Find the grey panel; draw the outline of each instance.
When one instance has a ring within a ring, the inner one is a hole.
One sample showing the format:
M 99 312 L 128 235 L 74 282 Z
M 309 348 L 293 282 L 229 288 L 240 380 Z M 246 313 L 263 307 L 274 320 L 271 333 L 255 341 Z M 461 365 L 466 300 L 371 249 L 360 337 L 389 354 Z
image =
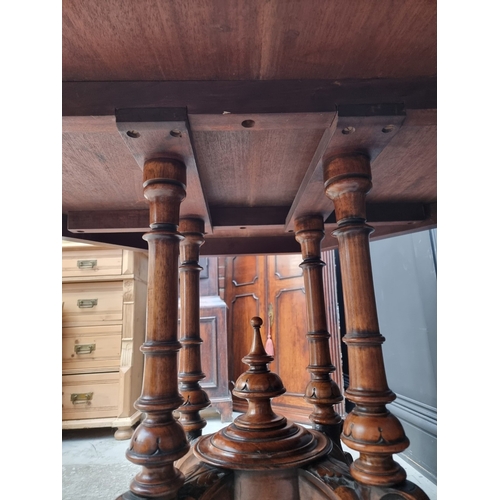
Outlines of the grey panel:
M 410 446 L 400 456 L 427 478 L 435 483 L 437 482 L 437 457 L 436 453 L 437 441 L 437 413 L 436 409 L 398 394 L 396 401 L 388 405 L 388 409 L 399 418 L 410 441 Z
M 384 359 L 389 387 L 400 397 L 388 408 L 400 418 L 411 442 L 410 448 L 402 455 L 422 468 L 422 473 L 435 482 L 438 469 L 436 463 L 437 423 L 437 300 L 436 287 L 437 237 L 435 229 L 377 241 L 371 243 L 371 252 L 375 292 L 380 329 L 386 340 L 383 346 Z

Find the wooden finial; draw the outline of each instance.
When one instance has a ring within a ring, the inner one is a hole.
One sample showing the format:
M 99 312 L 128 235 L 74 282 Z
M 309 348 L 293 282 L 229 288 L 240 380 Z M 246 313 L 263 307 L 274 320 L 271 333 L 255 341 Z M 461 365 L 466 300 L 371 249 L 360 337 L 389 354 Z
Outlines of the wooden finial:
M 250 323 L 253 328 L 253 340 L 250 352 L 242 360 L 245 364 L 249 365 L 251 370 L 254 371 L 259 367 L 265 366 L 274 360 L 274 357 L 267 354 L 263 344 L 260 331 L 263 321 L 260 317 L 252 317 Z
M 253 344 L 250 353 L 242 359 L 250 368 L 237 379 L 233 395 L 248 401 L 248 411 L 236 418 L 234 422 L 214 435 L 202 437 L 194 445 L 194 453 L 201 460 L 210 464 L 236 470 L 256 471 L 257 470 L 293 468 L 311 462 L 328 453 L 331 449 L 331 441 L 320 432 L 307 430 L 274 413 L 271 406 L 271 399 L 287 392 L 279 376 L 269 370 L 268 363 L 274 359 L 265 352 L 259 330 L 263 322 L 261 318 L 253 317 L 250 323 L 254 330 Z

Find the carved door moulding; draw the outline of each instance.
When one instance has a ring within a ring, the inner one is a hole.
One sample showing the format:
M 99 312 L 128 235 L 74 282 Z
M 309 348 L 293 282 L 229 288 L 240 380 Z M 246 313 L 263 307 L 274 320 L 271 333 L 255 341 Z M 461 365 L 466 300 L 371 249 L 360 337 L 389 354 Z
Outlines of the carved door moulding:
M 248 323 L 253 316 L 263 317 L 262 334 L 272 342 L 275 360 L 271 364 L 271 369 L 281 376 L 287 392 L 273 401 L 274 406 L 286 417 L 306 424 L 310 423 L 309 416 L 313 410 L 312 406 L 304 400 L 305 389 L 309 381 L 309 375 L 306 369 L 309 363 L 307 341 L 306 300 L 302 270 L 298 265 L 303 261 L 300 254 L 285 255 L 228 257 L 224 258 L 226 275 L 225 284 L 225 299 L 228 306 L 228 341 L 229 377 L 233 384 L 246 367 L 241 360 L 250 349 L 249 338 L 243 334 L 248 328 Z M 340 334 L 336 321 L 336 308 L 328 313 L 329 326 L 332 336 L 330 344 L 333 359 L 339 359 L 340 343 Z M 246 411 L 246 402 L 233 397 L 235 411 Z M 342 371 L 339 365 L 333 375 L 338 385 L 342 387 Z M 250 270 L 257 272 L 255 280 L 247 279 L 245 284 L 240 277 L 250 274 Z M 326 284 L 334 273 L 333 269 L 325 271 Z M 344 403 L 335 406 L 338 413 L 344 415 Z M 240 286 L 236 285 L 234 276 L 239 276 Z

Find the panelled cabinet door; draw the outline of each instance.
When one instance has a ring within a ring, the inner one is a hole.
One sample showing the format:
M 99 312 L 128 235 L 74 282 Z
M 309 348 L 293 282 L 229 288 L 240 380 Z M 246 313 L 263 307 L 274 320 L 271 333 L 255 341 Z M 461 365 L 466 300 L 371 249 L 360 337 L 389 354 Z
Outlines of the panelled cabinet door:
M 250 352 L 252 340 L 250 321 L 252 317 L 259 316 L 265 319 L 266 312 L 265 279 L 265 257 L 261 256 L 238 256 L 225 258 L 226 265 L 225 276 L 226 281 L 225 290 L 225 300 L 228 307 L 228 339 L 229 365 L 229 375 L 231 387 L 233 387 L 239 375 L 249 368 L 240 360 Z M 235 409 L 247 402 L 234 398 Z M 261 331 L 266 331 L 267 326 L 265 322 Z
M 273 344 L 275 360 L 271 364 L 269 368 L 280 376 L 287 391 L 285 395 L 273 400 L 273 406 L 278 413 L 299 422 L 309 423 L 308 417 L 313 408 L 303 398 L 305 389 L 310 379 L 309 374 L 306 369 L 309 363 L 308 345 L 306 336 L 307 332 L 306 301 L 302 270 L 299 266 L 302 261 L 300 253 L 291 255 L 249 256 L 225 257 L 225 299 L 228 306 L 228 340 L 230 380 L 234 383 L 240 375 L 249 368 L 240 360 L 250 351 L 252 338 L 250 320 L 254 316 L 259 316 L 265 321 L 261 329 L 264 344 L 270 338 Z M 233 396 L 235 411 L 245 411 L 246 402 Z M 336 333 L 336 327 L 332 325 L 332 346 L 339 346 L 339 339 Z M 338 370 L 339 377 L 342 370 Z
M 293 412 L 310 414 L 312 409 L 310 405 L 303 399 L 305 389 L 310 379 L 309 374 L 306 369 L 309 362 L 308 344 L 306 339 L 307 327 L 305 292 L 302 274 L 302 270 L 298 265 L 303 261 L 300 255 L 277 255 L 267 257 L 267 273 L 268 291 L 267 296 L 268 310 L 272 311 L 272 316 L 267 318 L 268 337 L 270 331 L 274 346 L 275 360 L 269 367 L 280 376 L 287 391 L 285 395 L 273 399 L 273 405 L 278 410 L 289 409 Z

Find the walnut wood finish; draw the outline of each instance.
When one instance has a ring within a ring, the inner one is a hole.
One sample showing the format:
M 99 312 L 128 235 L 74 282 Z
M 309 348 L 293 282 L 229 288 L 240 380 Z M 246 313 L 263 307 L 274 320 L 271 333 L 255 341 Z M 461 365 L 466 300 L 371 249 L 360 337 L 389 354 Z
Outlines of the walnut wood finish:
M 129 500 L 137 497 L 173 499 L 184 482 L 184 476 L 173 466 L 174 462 L 188 452 L 189 446 L 183 428 L 173 417 L 173 412 L 184 402 L 178 391 L 177 375 L 178 371 L 177 356 L 181 346 L 177 338 L 178 306 L 178 274 L 179 242 L 183 237 L 178 231 L 180 202 L 185 198 L 186 169 L 183 163 L 168 159 L 147 160 L 143 169 L 144 195 L 150 204 L 150 222 L 151 232 L 143 236 L 149 246 L 147 316 L 146 339 L 141 349 L 145 356 L 144 380 L 142 394 L 134 406 L 145 413 L 145 418 L 135 431 L 126 455 L 131 462 L 142 466 L 142 471 L 136 475 L 130 486 L 130 491 L 120 496 L 119 500 Z
M 275 0 L 197 2 L 193 0 L 137 3 L 131 0 L 86 1 L 64 0 L 62 21 L 63 57 L 62 71 L 63 153 L 63 215 L 85 215 L 80 227 L 71 225 L 71 234 L 90 241 L 141 247 L 142 240 L 130 232 L 141 230 L 143 218 L 131 213 L 114 216 L 118 212 L 147 208 L 140 187 L 142 160 L 137 167 L 134 160 L 165 152 L 186 164 L 189 188 L 180 216 L 204 218 L 206 233 L 201 255 L 269 254 L 301 251 L 292 233 L 294 219 L 332 207 L 323 193 L 322 161 L 346 149 L 369 153 L 374 183 L 368 202 L 379 203 L 408 202 L 428 205 L 436 202 L 436 124 L 409 121 L 412 113 L 431 115 L 436 106 L 436 2 L 407 0 L 349 1 L 316 0 L 312 3 Z M 435 227 L 435 221 L 417 219 L 414 224 L 377 228 L 376 237 L 424 228 Z M 109 226 L 103 217 L 110 209 L 117 226 Z M 321 245 L 330 249 L 331 240 L 327 235 Z M 266 215 L 273 206 L 272 218 Z
M 203 437 L 195 441 L 190 453 L 178 462 L 180 469 L 185 473 L 186 481 L 179 493 L 178 500 L 271 500 L 277 499 L 298 500 L 429 500 L 426 494 L 412 482 L 404 481 L 396 486 L 372 486 L 361 483 L 353 477 L 345 460 L 340 460 L 328 452 L 333 444 L 322 432 L 308 431 L 297 425 L 287 423 L 285 418 L 275 414 L 271 406 L 271 398 L 285 391 L 281 379 L 269 370 L 268 364 L 274 359 L 265 352 L 260 333 L 261 319 L 255 316 L 251 321 L 254 331 L 252 346 L 244 361 L 251 367 L 237 380 L 235 392 L 249 401 L 249 408 L 246 414 L 237 418 L 233 424 L 215 434 Z
M 336 369 L 331 360 L 329 345 L 330 335 L 328 331 L 324 295 L 322 268 L 326 265 L 321 259 L 321 241 L 324 237 L 323 220 L 322 216 L 309 216 L 300 218 L 295 221 L 295 233 L 297 241 L 301 244 L 303 262 L 299 265 L 303 270 L 303 274 L 306 296 L 307 323 L 308 327 L 307 339 L 309 346 L 309 364 L 307 368 L 311 376 L 311 380 L 305 389 L 305 398 L 313 407 L 315 411 L 309 416 L 314 428 L 323 432 L 330 437 L 338 449 L 336 455 L 343 457 L 340 439 L 340 435 L 343 422 L 341 417 L 332 407 L 343 400 L 340 388 L 332 379 L 330 375 Z
M 304 332 L 308 332 L 306 297 L 303 275 L 300 265 L 302 258 L 301 253 L 291 255 L 247 256 L 226 257 L 223 261 L 225 265 L 225 299 L 228 305 L 228 328 L 229 372 L 230 380 L 235 381 L 246 368 L 240 360 L 250 349 L 251 339 L 243 334 L 251 318 L 257 315 L 268 316 L 269 320 L 263 325 L 266 336 L 271 337 L 274 347 L 274 360 L 269 367 L 286 381 L 287 393 L 272 400 L 274 409 L 289 419 L 297 423 L 310 424 L 311 405 L 304 399 L 304 391 L 311 378 L 305 368 L 309 363 L 309 353 L 307 343 L 304 338 Z M 335 273 L 329 274 L 331 268 L 327 267 L 322 270 L 331 277 L 325 280 L 325 291 L 330 299 L 327 303 L 328 330 L 331 334 L 329 351 L 334 355 L 339 353 L 341 344 L 336 311 Z M 332 372 L 332 378 L 339 387 L 343 386 L 341 369 Z M 246 411 L 246 401 L 237 398 L 234 403 L 236 411 Z M 334 406 L 337 413 L 344 415 L 343 400 Z M 341 366 L 340 356 L 335 359 L 334 366 Z M 328 252 L 324 252 L 323 260 L 328 261 Z M 296 369 L 303 366 L 303 370 Z
M 236 418 L 234 423 L 214 434 L 200 438 L 194 445 L 194 453 L 200 460 L 212 465 L 239 471 L 261 471 L 293 469 L 319 459 L 331 450 L 331 441 L 323 434 L 314 430 L 309 431 L 296 424 L 288 422 L 286 418 L 274 413 L 271 406 L 271 399 L 286 392 L 280 377 L 269 370 L 268 365 L 274 358 L 265 352 L 260 333 L 262 318 L 255 317 L 250 321 L 254 330 L 251 351 L 242 360 L 251 367 L 237 379 L 233 393 L 237 396 L 248 401 L 248 411 Z M 248 498 L 249 492 L 244 493 L 239 489 L 237 498 Z M 259 482 L 260 475 L 255 475 L 252 481 Z
M 329 456 L 297 469 L 251 471 L 223 469 L 198 461 L 192 452 L 180 466 L 186 473 L 186 481 L 178 495 L 178 500 L 267 500 L 412 500 L 429 500 L 428 496 L 416 485 L 407 481 L 396 487 L 379 487 L 363 485 L 353 479 L 346 464 L 333 459 Z
M 352 476 L 363 485 L 388 486 L 403 482 L 406 476 L 404 469 L 392 459 L 392 454 L 400 452 L 409 447 L 409 442 L 398 419 L 386 409 L 386 404 L 394 400 L 396 396 L 388 387 L 386 377 L 381 346 L 385 339 L 379 332 L 369 248 L 369 235 L 373 229 L 366 224 L 365 198 L 372 185 L 369 158 L 359 153 L 332 158 L 324 166 L 325 193 L 334 203 L 338 227 L 334 233 L 338 239 L 347 331 L 344 341 L 348 345 L 349 361 L 349 386 L 344 395 L 356 405 L 345 421 L 341 438 L 346 445 L 360 453 L 359 459 L 355 460 L 350 468 Z
M 199 264 L 199 248 L 203 243 L 204 221 L 200 219 L 191 219 L 187 218 L 180 221 L 179 231 L 184 237 L 180 244 L 180 252 L 181 264 L 179 269 L 180 273 L 180 342 L 182 346 L 179 359 L 179 390 L 185 402 L 178 409 L 180 416 L 179 420 L 186 432 L 189 441 L 201 436 L 202 430 L 206 425 L 206 420 L 200 416 L 200 410 L 210 406 L 210 399 L 199 383 L 205 376 L 202 370 L 201 356 L 200 315 L 200 272 L 202 268 Z
M 64 0 L 62 21 L 63 43 L 63 81 L 104 81 L 119 82 L 130 80 L 153 82 L 164 80 L 278 80 L 326 78 L 339 80 L 361 78 L 403 78 L 436 75 L 436 2 L 403 0 L 396 2 L 391 0 L 344 2 L 317 0 L 313 2 L 290 2 L 285 0 L 241 2 L 226 0 L 199 1 L 195 0 L 171 0 L 167 2 L 126 2 L 125 7 L 122 0 L 88 0 L 84 3 L 73 0 Z
M 436 114 L 428 110 L 405 109 L 402 103 L 337 105 L 338 112 L 245 114 L 188 114 L 185 108 L 149 108 L 117 109 L 115 117 L 64 117 L 63 180 L 64 184 L 63 211 L 68 213 L 68 231 L 89 240 L 131 245 L 144 244 L 140 236 L 133 241 L 132 231 L 145 232 L 148 222 L 147 204 L 137 186 L 144 159 L 163 154 L 164 149 L 186 165 L 189 191 L 181 206 L 181 217 L 195 217 L 205 220 L 206 241 L 199 253 L 206 255 L 225 255 L 300 252 L 300 248 L 293 235 L 293 220 L 304 215 L 321 214 L 329 230 L 336 223 L 331 202 L 323 194 L 322 168 L 324 159 L 349 151 L 362 152 L 370 157 L 375 188 L 369 192 L 366 219 L 377 228 L 375 238 L 436 225 L 428 211 L 431 203 L 435 203 L 436 137 Z M 337 240 L 327 235 L 322 242 L 323 249 L 336 247 Z M 111 178 L 116 188 L 103 193 Z M 136 169 L 125 158 L 131 156 L 136 162 Z M 279 192 L 272 188 L 280 184 Z
M 304 400 L 304 391 L 310 379 L 308 373 L 305 369 L 309 361 L 309 352 L 303 335 L 307 330 L 306 299 L 302 269 L 299 266 L 302 260 L 300 253 L 291 255 L 249 256 L 226 257 L 225 262 L 226 273 L 225 280 L 225 298 L 229 307 L 228 313 L 228 340 L 230 356 L 229 372 L 230 380 L 235 381 L 247 368 L 241 360 L 249 352 L 252 340 L 245 332 L 252 316 L 265 316 L 269 319 L 263 324 L 263 333 L 272 340 L 274 351 L 274 360 L 270 365 L 270 369 L 279 375 L 282 380 L 286 380 L 287 393 L 273 399 L 273 408 L 285 417 L 298 423 L 310 424 L 311 405 Z M 234 398 L 234 407 L 236 411 L 246 411 L 247 405 L 245 400 Z M 335 339 L 331 342 L 337 341 L 340 346 L 339 339 Z
M 143 233 L 149 229 L 149 210 L 138 209 L 136 210 L 117 210 L 68 212 L 68 218 L 67 229 L 71 232 L 109 233 L 120 232 L 138 232 Z M 209 209 L 216 234 L 221 235 L 228 230 L 220 227 L 255 226 L 255 236 L 266 227 L 271 233 L 281 227 L 289 207 L 220 207 L 216 206 Z M 415 224 L 426 220 L 426 205 L 421 203 L 389 202 L 387 203 L 367 203 L 367 218 L 372 226 L 388 225 Z M 336 223 L 335 214 L 330 208 L 325 224 L 331 226 Z M 245 234 L 253 236 L 248 230 Z M 199 253 L 204 254 L 202 246 Z
M 180 208 L 181 217 L 191 218 L 195 217 L 203 220 L 205 224 L 205 233 L 212 233 L 212 227 L 209 210 L 206 201 L 206 194 L 200 183 L 199 171 L 190 134 L 188 118 L 185 108 L 135 108 L 129 109 L 122 109 L 116 110 L 116 125 L 124 143 L 136 161 L 139 168 L 143 166 L 145 160 L 163 156 L 164 151 L 168 151 L 169 157 L 181 161 L 186 167 L 186 178 L 189 189 Z
M 286 230 L 291 230 L 295 219 L 312 213 L 323 216 L 324 221 L 332 212 L 332 203 L 324 196 L 323 175 L 323 163 L 325 159 L 341 154 L 346 151 L 356 150 L 365 153 L 373 162 L 381 152 L 397 135 L 405 119 L 406 114 L 401 104 L 381 105 L 357 105 L 339 106 L 336 118 L 328 130 L 326 129 L 322 139 L 322 144 L 318 148 L 292 204 L 285 225 Z M 385 126 L 390 126 L 387 133 L 383 132 Z M 314 206 L 314 213 L 310 208 Z
M 298 479 L 302 499 L 307 500 L 429 500 L 428 496 L 417 486 L 409 481 L 405 481 L 397 486 L 370 486 L 360 483 L 353 479 L 346 464 L 334 459 L 323 459 L 298 470 Z
M 437 79 L 435 75 L 429 77 L 407 78 L 365 78 L 356 80 L 308 79 L 274 80 L 253 80 L 225 81 L 221 80 L 187 81 L 62 81 L 62 116 L 92 116 L 94 120 L 98 116 L 112 116 L 116 109 L 136 107 L 187 107 L 190 113 L 203 114 L 222 114 L 226 109 L 234 113 L 285 113 L 334 111 L 337 104 L 363 104 L 397 102 L 404 102 L 408 109 L 432 109 L 437 107 Z

